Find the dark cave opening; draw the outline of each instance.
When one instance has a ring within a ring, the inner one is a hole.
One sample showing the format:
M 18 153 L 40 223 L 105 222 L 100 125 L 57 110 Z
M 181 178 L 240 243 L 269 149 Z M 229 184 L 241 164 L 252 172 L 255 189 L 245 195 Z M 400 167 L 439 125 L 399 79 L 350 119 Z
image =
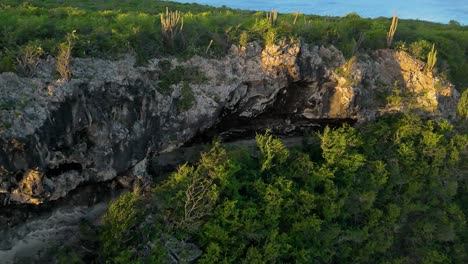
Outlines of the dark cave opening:
M 79 163 L 73 162 L 69 162 L 71 163 L 64 163 L 54 167 L 50 167 L 45 170 L 45 175 L 47 175 L 49 177 L 56 177 L 62 174 L 63 173 L 70 171 L 76 171 L 80 172 L 83 170 L 83 166 Z
M 326 126 L 335 127 L 339 127 L 345 124 L 355 125 L 356 120 L 352 118 L 317 118 L 313 119 L 305 117 L 302 113 L 305 108 L 310 107 L 315 107 L 317 103 L 309 98 L 314 91 L 310 86 L 311 82 L 305 82 L 301 81 L 292 83 L 287 87 L 280 90 L 274 102 L 267 107 L 261 114 L 251 117 L 244 117 L 239 115 L 239 112 L 231 109 L 223 109 L 220 116 L 218 123 L 212 127 L 203 131 L 199 131 L 191 140 L 187 142 L 184 146 L 190 146 L 203 143 L 209 143 L 216 139 L 226 142 L 231 142 L 242 139 L 255 137 L 256 133 L 261 133 L 268 129 L 274 134 L 278 136 L 300 136 L 323 130 Z M 232 109 L 238 109 L 237 106 Z

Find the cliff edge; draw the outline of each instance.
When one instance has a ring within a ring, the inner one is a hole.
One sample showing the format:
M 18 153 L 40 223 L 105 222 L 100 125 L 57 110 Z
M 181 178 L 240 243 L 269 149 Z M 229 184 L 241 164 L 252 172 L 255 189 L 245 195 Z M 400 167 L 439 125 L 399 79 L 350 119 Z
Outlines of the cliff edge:
M 450 83 L 424 70 L 424 64 L 406 53 L 392 50 L 380 50 L 367 54 L 360 54 L 348 60 L 334 47 L 322 47 L 296 43 L 284 43 L 263 48 L 256 43 L 251 43 L 244 47 L 232 46 L 229 55 L 221 59 L 194 57 L 183 62 L 175 58 L 154 59 L 144 66 L 135 66 L 134 57 L 127 56 L 115 61 L 75 58 L 72 63 L 73 78 L 69 81 L 56 80 L 53 59 L 42 61 L 36 78 L 23 78 L 11 73 L 0 73 L 0 205 L 24 203 L 37 204 L 61 198 L 79 186 L 87 183 L 106 181 L 122 175 L 144 176 L 146 157 L 151 153 L 165 152 L 177 148 L 197 135 L 221 122 L 229 122 L 229 118 L 254 119 L 266 114 L 283 121 L 275 128 L 287 130 L 309 122 L 344 119 L 361 122 L 374 119 L 386 113 L 411 110 L 425 116 L 455 117 L 459 94 Z

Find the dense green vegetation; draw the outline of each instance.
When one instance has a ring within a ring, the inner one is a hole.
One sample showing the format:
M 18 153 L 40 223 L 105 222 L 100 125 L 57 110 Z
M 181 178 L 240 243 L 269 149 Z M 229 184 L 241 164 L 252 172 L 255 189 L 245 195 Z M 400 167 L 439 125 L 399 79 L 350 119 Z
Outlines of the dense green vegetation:
M 466 248 L 468 244 L 466 217 L 468 212 L 467 167 L 468 133 L 456 133 L 453 126 L 445 120 L 423 120 L 411 114 L 404 114 L 397 116 L 387 116 L 376 122 L 356 129 L 346 125 L 337 129 L 327 128 L 308 144 L 295 149 L 288 149 L 268 132 L 257 135 L 257 147 L 254 151 L 243 149 L 226 150 L 218 142 L 194 165 L 184 164 L 166 180 L 156 186 L 150 195 L 140 195 L 138 191 L 126 194 L 112 204 L 106 215 L 95 254 L 87 257 L 99 262 L 130 263 L 168 263 L 168 242 L 175 239 L 196 245 L 203 251 L 196 263 L 465 263 L 468 259 Z
M 468 263 L 468 181 L 468 124 L 460 119 L 468 117 L 468 27 L 453 23 L 448 25 L 412 20 L 399 20 L 391 48 L 403 50 L 424 61 L 433 61 L 438 72 L 451 81 L 463 92 L 458 106 L 459 120 L 452 124 L 445 120 L 424 120 L 409 113 L 384 117 L 376 122 L 355 128 L 346 125 L 337 129 L 326 128 L 309 143 L 294 149 L 288 149 L 268 132 L 257 135 L 257 148 L 227 150 L 218 142 L 195 164 L 184 164 L 149 193 L 137 191 L 123 195 L 111 204 L 100 228 L 83 223 L 81 246 L 59 250 L 58 262 L 88 263 L 169 263 L 171 242 L 194 243 L 202 252 L 196 263 Z M 49 55 L 57 58 L 61 68 L 57 71 L 64 79 L 73 78 L 69 67 L 73 57 L 94 57 L 114 59 L 125 53 L 133 53 L 141 65 L 155 57 L 175 56 L 185 58 L 195 55 L 218 57 L 224 56 L 232 44 L 244 46 L 252 40 L 265 45 L 293 38 L 309 44 L 337 46 L 349 59 L 357 51 L 369 51 L 387 47 L 387 32 L 391 22 L 390 18 L 365 19 L 353 13 L 341 18 L 296 14 L 280 14 L 257 12 L 160 1 L 124 0 L 93 1 L 89 0 L 31 0 L 27 2 L 15 0 L 3 0 L 0 4 L 0 72 L 13 71 L 28 77 L 34 76 L 38 63 Z M 169 60 L 161 60 L 162 75 L 158 88 L 162 94 L 171 94 L 172 84 L 182 83 L 177 110 L 182 112 L 192 108 L 195 98 L 189 83 L 203 83 L 207 78 L 196 68 L 171 67 Z M 161 14 L 166 14 L 166 8 L 180 11 L 182 18 L 175 35 L 165 34 L 161 27 Z M 400 105 L 400 93 L 388 96 L 390 104 Z M 0 108 L 11 109 L 14 103 L 6 102 Z
M 40 56 L 52 55 L 56 56 L 61 44 L 65 42 L 67 34 L 76 29 L 76 38 L 72 53 L 76 57 L 93 57 L 114 58 L 120 54 L 130 52 L 137 55 L 139 63 L 144 63 L 150 58 L 169 54 L 184 57 L 200 54 L 207 56 L 223 56 L 232 44 L 244 44 L 248 41 L 272 42 L 293 37 L 306 43 L 327 45 L 334 44 L 349 57 L 356 50 L 371 50 L 386 47 L 386 36 L 391 22 L 390 18 L 366 19 L 353 13 L 341 18 L 335 17 L 323 17 L 311 15 L 279 14 L 274 23 L 268 21 L 264 12 L 257 12 L 208 7 L 194 4 L 184 4 L 161 1 L 152 1 L 130 0 L 124 1 L 110 0 L 106 1 L 74 0 L 63 1 L 53 0 L 32 0 L 27 2 L 15 0 L 4 0 L 0 4 L 0 71 L 13 71 L 18 67 L 16 58 L 28 47 L 41 48 Z M 455 84 L 460 91 L 468 87 L 466 75 L 468 71 L 468 27 L 453 23 L 446 25 L 421 21 L 407 20 L 400 20 L 394 38 L 395 47 L 409 50 L 419 57 L 423 58 L 434 43 L 439 55 L 436 67 Z M 181 10 L 184 23 L 183 28 L 172 45 L 166 45 L 162 38 L 160 14 L 165 13 L 166 6 L 172 11 Z

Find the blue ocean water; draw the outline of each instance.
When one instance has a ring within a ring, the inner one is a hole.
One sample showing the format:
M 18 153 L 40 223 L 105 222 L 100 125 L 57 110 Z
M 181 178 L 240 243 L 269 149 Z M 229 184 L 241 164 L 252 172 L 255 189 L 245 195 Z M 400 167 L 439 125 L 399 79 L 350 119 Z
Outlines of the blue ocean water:
M 223 5 L 233 8 L 253 10 L 262 10 L 267 11 L 275 9 L 282 13 L 298 11 L 307 14 L 311 14 L 337 16 L 342 16 L 352 12 L 357 12 L 360 16 L 373 18 L 382 16 L 387 17 L 391 17 L 396 9 L 399 18 L 424 20 L 443 23 L 447 23 L 451 20 L 455 20 L 464 25 L 468 25 L 468 0 L 369 0 L 298 0 L 294 1 L 278 0 L 197 0 L 175 0 L 179 2 L 191 3 L 192 2 L 219 7 Z

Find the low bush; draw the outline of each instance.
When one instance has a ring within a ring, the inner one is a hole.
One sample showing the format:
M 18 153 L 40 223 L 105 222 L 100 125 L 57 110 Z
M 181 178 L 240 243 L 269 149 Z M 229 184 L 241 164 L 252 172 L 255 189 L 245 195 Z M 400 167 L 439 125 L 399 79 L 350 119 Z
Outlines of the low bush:
M 20 48 L 20 52 L 17 58 L 17 72 L 27 77 L 34 77 L 36 74 L 38 66 L 41 60 L 41 56 L 43 55 L 43 50 L 39 45 L 32 43 Z
M 110 204 L 108 211 L 104 216 L 102 230 L 100 234 L 100 239 L 101 243 L 100 254 L 103 259 L 116 258 L 128 258 L 128 252 L 126 251 L 128 242 L 132 241 L 135 235 L 131 229 L 135 227 L 137 224 L 142 211 L 138 205 L 140 199 L 138 190 L 124 194 Z
M 458 109 L 458 113 L 460 117 L 468 119 L 468 89 L 464 89 L 466 90 L 462 93 L 457 109 Z
M 56 59 L 56 68 L 57 72 L 62 79 L 67 81 L 71 78 L 72 74 L 71 67 L 71 56 L 74 43 L 74 37 L 75 39 L 74 33 L 75 31 L 71 32 L 73 33 L 68 33 L 66 38 L 66 42 L 61 42 L 58 48 L 58 53 Z
M 427 56 L 431 50 L 432 44 L 425 40 L 420 40 L 415 42 L 414 42 L 409 45 L 409 49 L 408 50 L 411 55 L 420 60 L 425 61 L 427 60 Z
M 160 79 L 157 85 L 158 91 L 164 95 L 168 95 L 172 93 L 172 85 L 177 84 L 183 82 L 197 84 L 202 84 L 208 80 L 204 73 L 200 71 L 198 67 L 189 67 L 177 66 L 173 69 L 171 69 L 171 65 L 164 62 L 160 64 L 162 72 Z M 186 88 L 184 94 L 189 95 Z
M 179 112 L 183 112 L 189 110 L 195 103 L 195 97 L 191 88 L 188 82 L 184 81 L 182 86 L 180 98 L 178 100 L 176 105 Z

